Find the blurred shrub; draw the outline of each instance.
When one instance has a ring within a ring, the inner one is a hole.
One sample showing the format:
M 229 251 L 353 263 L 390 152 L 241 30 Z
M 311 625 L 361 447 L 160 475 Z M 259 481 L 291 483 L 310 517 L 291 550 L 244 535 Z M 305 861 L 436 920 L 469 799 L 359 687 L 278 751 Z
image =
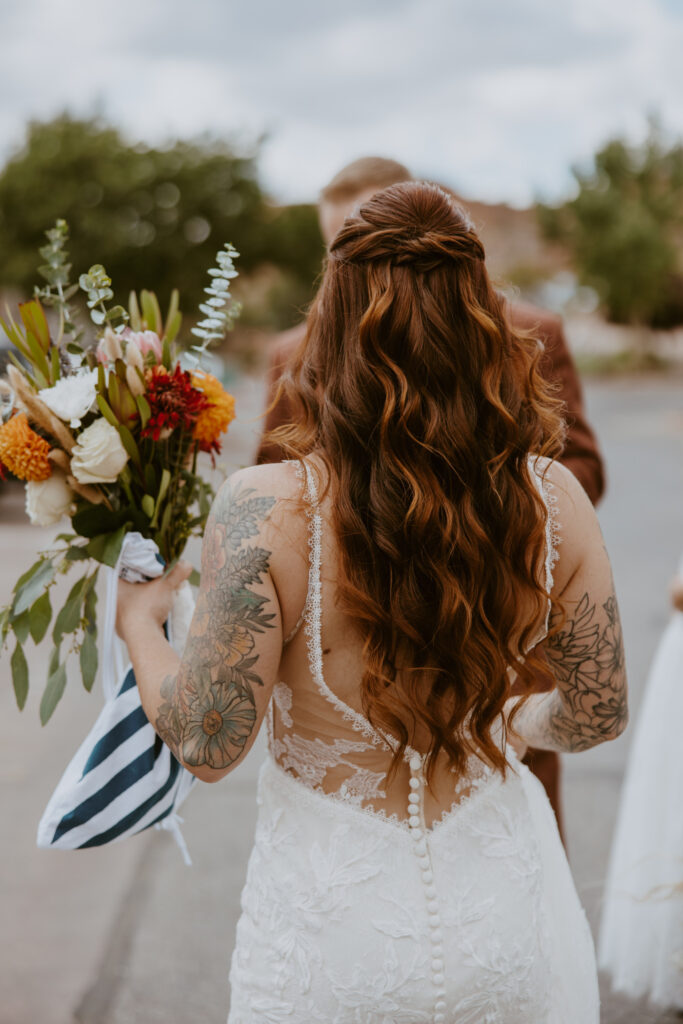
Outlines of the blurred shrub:
M 546 237 L 570 245 L 581 282 L 591 286 L 598 292 L 608 318 L 616 322 L 668 327 L 683 322 L 683 144 L 666 147 L 658 124 L 653 120 L 646 142 L 633 148 L 617 138 L 602 147 L 587 170 L 573 169 L 578 191 L 575 198 L 558 207 L 539 206 L 537 210 L 541 227 Z
M 311 295 L 311 284 L 321 262 L 322 247 L 314 206 L 275 208 L 269 203 L 258 181 L 257 152 L 238 153 L 225 141 L 207 136 L 158 149 L 126 141 L 116 128 L 99 119 L 79 120 L 64 114 L 51 121 L 30 123 L 23 147 L 11 157 L 0 174 L 0 285 L 30 291 L 36 280 L 37 250 L 44 241 L 43 232 L 61 215 L 71 224 L 70 251 L 76 274 L 96 261 L 105 264 L 121 300 L 132 287 L 153 289 L 164 305 L 174 285 L 181 289 L 183 311 L 193 313 L 206 280 L 206 270 L 224 241 L 232 241 L 241 253 L 239 269 L 245 277 L 267 262 L 284 268 L 298 291 L 292 306 Z M 291 319 L 281 307 L 279 314 L 263 309 L 263 323 L 286 327 Z

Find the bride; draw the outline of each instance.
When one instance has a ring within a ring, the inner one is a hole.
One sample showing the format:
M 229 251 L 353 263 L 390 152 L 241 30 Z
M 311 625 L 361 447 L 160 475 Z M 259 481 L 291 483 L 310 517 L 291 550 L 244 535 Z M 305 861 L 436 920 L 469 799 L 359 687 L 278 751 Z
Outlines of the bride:
M 593 945 L 545 794 L 517 757 L 526 745 L 560 751 L 580 751 L 617 736 L 626 724 L 626 696 L 622 641 L 610 568 L 592 506 L 574 477 L 553 460 L 561 448 L 561 420 L 537 370 L 538 344 L 511 329 L 486 273 L 483 248 L 462 209 L 436 186 L 414 181 L 378 192 L 347 220 L 330 247 L 328 263 L 289 384 L 302 419 L 288 434 L 294 461 L 239 470 L 226 482 L 216 499 L 204 538 L 201 586 L 188 644 L 180 660 L 165 640 L 162 626 L 186 565 L 153 583 L 121 586 L 118 627 L 129 649 L 147 716 L 180 761 L 204 782 L 223 778 L 246 756 L 265 718 L 270 748 L 259 781 L 259 814 L 232 963 L 230 1024 L 457 1022 L 461 1024 L 597 1024 L 599 1009 Z M 512 697 L 543 663 L 557 684 L 550 693 Z

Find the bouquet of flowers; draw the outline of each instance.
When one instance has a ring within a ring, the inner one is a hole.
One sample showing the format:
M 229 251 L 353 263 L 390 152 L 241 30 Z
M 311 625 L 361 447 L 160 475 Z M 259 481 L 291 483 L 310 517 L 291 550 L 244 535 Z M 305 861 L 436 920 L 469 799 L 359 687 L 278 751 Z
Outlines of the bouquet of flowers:
M 47 684 L 40 705 L 41 722 L 47 723 L 65 689 L 67 657 L 78 656 L 84 688 L 91 690 L 98 669 L 96 583 L 101 565 L 116 568 L 125 538 L 134 532 L 155 543 L 160 558 L 168 565 L 179 557 L 190 536 L 202 533 L 214 492 L 196 469 L 199 452 L 219 453 L 220 437 L 234 417 L 234 400 L 216 377 L 202 369 L 202 355 L 231 327 L 240 309 L 230 293 L 237 253 L 229 243 L 217 255 L 217 265 L 210 269 L 205 301 L 199 306 L 204 318 L 192 329 L 194 343 L 181 352 L 176 343 L 182 323 L 175 291 L 165 319 L 153 292 L 131 293 L 127 309 L 113 303 L 112 283 L 101 265 L 95 265 L 72 286 L 66 246 L 69 234 L 65 221 L 57 221 L 40 253 L 46 263 L 38 270 L 46 282 L 19 308 L 20 320 L 0 318 L 0 324 L 16 350 L 6 381 L 0 382 L 0 464 L 26 483 L 26 509 L 32 522 L 46 527 L 67 516 L 72 525 L 15 583 L 11 603 L 0 612 L 0 638 L 3 648 L 14 634 L 11 671 L 18 707 L 25 705 L 29 682 L 24 646 L 30 636 L 37 645 L 46 637 L 53 618 L 51 591 L 58 577 L 75 569 L 81 570 L 53 624 Z M 80 287 L 85 292 L 96 335 L 88 340 L 78 329 L 69 303 Z M 45 307 L 52 309 L 51 329 Z

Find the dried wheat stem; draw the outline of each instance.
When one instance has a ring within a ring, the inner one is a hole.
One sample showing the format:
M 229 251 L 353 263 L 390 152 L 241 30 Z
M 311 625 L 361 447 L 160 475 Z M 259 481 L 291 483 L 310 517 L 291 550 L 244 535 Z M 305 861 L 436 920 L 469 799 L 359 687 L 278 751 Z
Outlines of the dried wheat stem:
M 7 370 L 8 377 L 18 403 L 31 420 L 53 437 L 66 452 L 70 453 L 76 443 L 74 437 L 62 422 L 40 399 L 35 393 L 23 374 L 14 366 L 9 366 Z
M 104 494 L 97 489 L 79 482 L 71 475 L 67 475 L 67 481 L 70 487 L 79 495 L 92 504 L 108 503 Z
M 61 449 L 51 449 L 48 454 L 48 457 L 52 462 L 66 473 L 68 473 L 70 469 L 70 460 L 67 454 Z

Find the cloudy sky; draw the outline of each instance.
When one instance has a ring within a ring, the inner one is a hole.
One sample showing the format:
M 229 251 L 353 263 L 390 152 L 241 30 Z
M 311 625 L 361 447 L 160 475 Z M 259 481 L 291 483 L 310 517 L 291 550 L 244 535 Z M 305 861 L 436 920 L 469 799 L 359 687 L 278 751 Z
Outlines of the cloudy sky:
M 372 153 L 400 158 L 418 174 L 448 182 L 470 197 L 523 205 L 537 196 L 558 197 L 569 188 L 571 163 L 586 159 L 604 139 L 617 132 L 641 139 L 649 110 L 658 111 L 670 132 L 683 135 L 683 0 L 343 0 L 114 0 L 0 0 L 0 34 L 4 51 L 0 67 L 0 160 L 19 147 L 27 118 L 47 118 L 65 108 L 79 114 L 104 113 L 132 138 L 156 142 L 209 130 L 249 142 L 266 132 L 261 164 L 263 181 L 278 200 L 308 200 L 347 160 Z

